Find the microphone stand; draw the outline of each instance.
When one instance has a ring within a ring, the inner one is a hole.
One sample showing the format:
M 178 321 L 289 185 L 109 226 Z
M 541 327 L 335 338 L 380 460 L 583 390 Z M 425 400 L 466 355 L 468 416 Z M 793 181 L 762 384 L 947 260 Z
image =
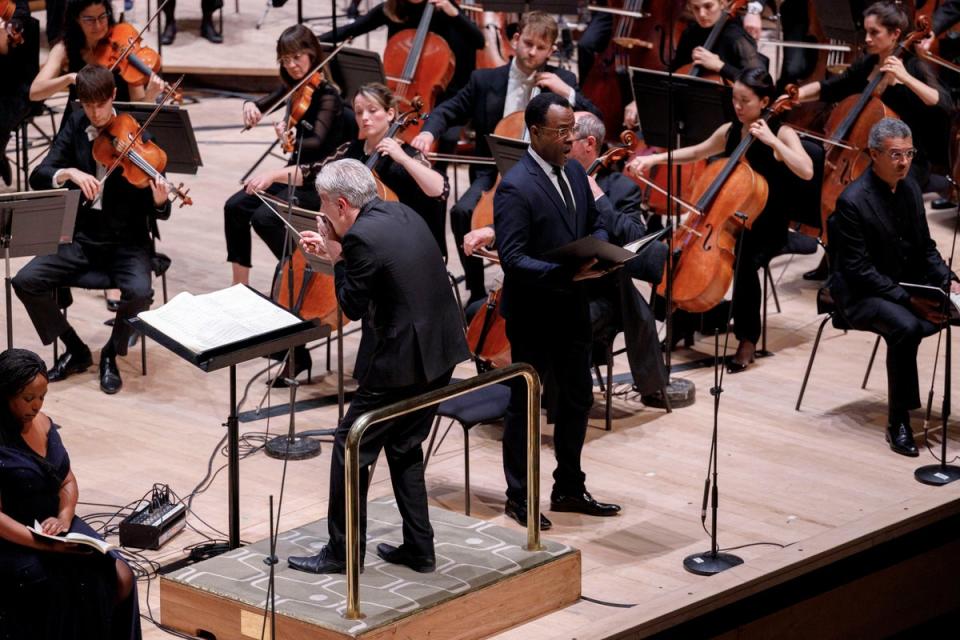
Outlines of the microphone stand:
M 947 292 L 943 297 L 942 312 L 948 319 L 941 331 L 941 335 L 945 328 L 946 336 L 944 371 L 944 385 L 941 421 L 941 451 L 939 464 L 928 465 L 917 468 L 914 473 L 915 479 L 920 483 L 936 486 L 942 486 L 960 479 L 960 467 L 947 464 L 947 430 L 951 407 L 952 355 L 951 324 L 950 320 L 952 305 L 949 295 L 950 276 L 948 276 L 947 285 Z M 951 274 L 954 261 L 958 231 L 960 227 L 960 204 L 958 206 L 950 258 L 948 264 Z M 924 422 L 925 435 L 929 424 L 933 395 L 933 379 L 929 394 L 926 418 Z M 936 359 L 933 373 L 936 374 Z M 956 195 L 956 184 L 954 191 Z
M 719 506 L 718 471 L 718 431 L 720 403 L 720 397 L 723 391 L 722 385 L 724 370 L 722 366 L 724 359 L 720 357 L 719 332 L 715 332 L 714 375 L 714 385 L 710 391 L 713 398 L 713 427 L 707 474 L 705 481 L 701 513 L 701 523 L 705 525 L 709 497 L 711 512 L 711 547 L 709 551 L 690 555 L 683 559 L 685 570 L 698 575 L 713 575 L 742 564 L 743 559 L 735 555 L 720 551 L 717 537 Z M 734 284 L 727 320 L 723 351 L 726 356 L 730 332 L 729 328 L 733 305 L 737 291 L 736 283 L 741 264 L 742 248 L 737 248 L 734 272 Z M 741 234 L 741 246 L 744 241 Z

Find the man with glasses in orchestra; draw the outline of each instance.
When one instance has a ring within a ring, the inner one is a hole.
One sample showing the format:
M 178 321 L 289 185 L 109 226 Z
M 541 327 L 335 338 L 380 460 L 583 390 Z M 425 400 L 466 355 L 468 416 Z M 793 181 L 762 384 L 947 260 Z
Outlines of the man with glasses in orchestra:
M 908 175 L 915 151 L 911 129 L 902 121 L 886 117 L 871 128 L 869 136 L 869 151 L 873 165 L 843 191 L 829 220 L 831 274 L 828 287 L 841 315 L 855 329 L 875 332 L 883 337 L 887 345 L 888 415 L 887 440 L 895 453 L 913 457 L 918 455 L 910 423 L 909 410 L 921 407 L 916 359 L 921 339 L 936 332 L 945 319 L 941 303 L 912 295 L 900 284 L 905 282 L 930 285 L 955 292 L 960 290 L 929 234 L 921 190 L 916 180 Z

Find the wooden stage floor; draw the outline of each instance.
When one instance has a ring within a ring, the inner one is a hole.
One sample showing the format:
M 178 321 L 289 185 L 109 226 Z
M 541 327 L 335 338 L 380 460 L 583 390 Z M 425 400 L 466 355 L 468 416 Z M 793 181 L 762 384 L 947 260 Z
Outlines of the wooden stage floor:
M 773 270 L 783 310 L 769 317 L 769 347 L 777 355 L 760 361 L 745 373 L 724 377 L 720 419 L 720 545 L 727 547 L 765 542 L 784 546 L 835 533 L 832 545 L 889 522 L 890 509 L 944 503 L 960 499 L 960 484 L 934 489 L 913 480 L 914 467 L 934 461 L 925 449 L 917 461 L 892 454 L 883 440 L 887 396 L 882 351 L 866 391 L 859 387 L 874 336 L 826 330 L 802 412 L 793 407 L 819 319 L 815 310 L 816 284 L 803 281 L 800 274 L 816 265 L 819 255 L 776 260 Z M 498 636 L 507 639 L 590 638 L 598 621 L 612 615 L 642 617 L 663 609 L 667 594 L 686 594 L 702 588 L 706 581 L 683 570 L 682 557 L 709 548 L 699 515 L 712 424 L 711 369 L 691 369 L 680 374 L 698 385 L 697 404 L 670 414 L 645 407 L 632 395 L 615 398 L 613 432 L 603 432 L 602 396 L 598 393 L 583 458 L 589 488 L 597 498 L 622 503 L 622 516 L 604 520 L 547 512 L 555 524 L 550 537 L 583 553 L 583 596 L 602 601 L 637 605 L 626 611 L 585 600 Z M 154 343 L 148 343 L 149 376 L 139 376 L 139 346 L 120 362 L 125 388 L 112 398 L 99 392 L 95 373 L 81 374 L 52 386 L 44 409 L 59 425 L 81 488 L 80 514 L 109 512 L 140 497 L 155 483 L 165 483 L 184 497 L 205 477 L 211 456 L 214 471 L 226 464 L 219 445 L 228 408 L 226 372 L 204 374 Z M 238 188 L 238 180 L 271 140 L 266 126 L 240 136 L 237 129 L 215 126 L 239 123 L 240 100 L 202 96 L 189 107 L 205 164 L 197 176 L 180 176 L 192 190 L 194 206 L 175 210 L 171 219 L 162 223 L 160 249 L 174 260 L 168 276 L 171 295 L 181 291 L 201 293 L 230 285 L 222 231 L 222 204 Z M 473 430 L 470 445 L 474 516 L 515 527 L 503 514 L 504 485 L 497 428 L 481 427 Z M 327 505 L 329 445 L 317 459 L 288 464 L 280 530 L 286 530 L 324 517 Z M 246 542 L 266 537 L 268 529 L 268 495 L 279 496 L 283 464 L 257 451 L 241 461 L 241 535 Z M 221 535 L 227 526 L 226 474 L 221 472 L 193 502 L 192 527 L 148 557 L 164 564 L 183 557 L 185 547 Z M 432 506 L 455 510 L 463 509 L 463 442 L 455 427 L 426 473 Z M 76 292 L 70 319 L 95 352 L 110 333 L 101 292 Z M 733 585 L 763 574 L 786 553 L 766 544 L 737 551 L 747 562 L 721 579 Z M 42 347 L 20 303 L 14 300 L 15 344 L 52 358 L 50 348 Z M 259 362 L 239 367 L 240 385 L 251 381 L 242 410 L 255 409 L 265 389 Z M 297 400 L 316 399 L 332 390 L 336 375 L 323 376 L 323 347 L 313 350 L 317 383 L 301 387 Z M 296 414 L 298 429 L 332 427 L 337 417 L 336 405 L 321 405 Z M 253 285 L 266 290 L 273 269 L 267 248 L 255 239 Z M 929 223 L 942 251 L 948 255 L 954 212 L 930 212 Z M 254 446 L 258 434 L 283 432 L 288 424 L 283 416 L 240 423 Z M 935 337 L 922 344 L 918 361 L 924 397 L 933 371 Z M 140 583 L 141 609 L 159 614 L 156 580 Z M 693 350 L 677 351 L 674 362 L 690 361 L 712 353 L 712 339 L 699 338 Z M 549 492 L 552 467 L 551 428 L 546 427 L 541 485 Z M 371 499 L 391 494 L 387 468 L 382 464 L 370 492 Z M 267 401 L 277 406 L 288 402 L 288 392 L 272 392 Z M 346 339 L 346 361 L 353 360 L 358 336 Z M 145 621 L 146 639 L 168 637 Z M 473 368 L 461 364 L 456 375 L 469 376 Z M 939 411 L 942 374 L 938 374 L 936 407 Z M 960 443 L 954 434 L 949 445 L 955 452 Z M 621 358 L 615 372 L 627 371 Z M 26 261 L 13 260 L 14 272 Z

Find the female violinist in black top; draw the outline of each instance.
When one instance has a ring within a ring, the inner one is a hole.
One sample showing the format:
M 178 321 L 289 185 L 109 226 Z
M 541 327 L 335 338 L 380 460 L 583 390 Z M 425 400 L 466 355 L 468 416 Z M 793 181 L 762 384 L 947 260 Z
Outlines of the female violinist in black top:
M 762 116 L 777 92 L 771 76 L 764 69 L 750 68 L 741 72 L 733 87 L 733 103 L 737 121 L 721 125 L 705 142 L 676 150 L 673 155 L 673 162 L 684 164 L 720 155 L 730 156 L 745 135 L 752 135 L 757 139 L 744 156 L 752 169 L 767 180 L 769 191 L 766 205 L 749 230 L 744 229 L 739 237 L 736 252 L 740 264 L 734 287 L 733 314 L 735 334 L 739 341 L 737 352 L 728 365 L 728 372 L 735 373 L 744 370 L 753 360 L 761 328 L 761 286 L 757 270 L 785 244 L 788 227 L 787 212 L 796 196 L 799 179 L 811 180 L 814 170 L 812 160 L 804 149 L 796 132 L 787 125 L 769 124 Z M 628 163 L 625 172 L 642 175 L 653 165 L 667 163 L 667 153 L 637 156 Z
M 63 38 L 53 45 L 45 62 L 30 87 L 30 100 L 41 101 L 63 90 L 69 90 L 68 108 L 75 98 L 76 73 L 87 64 L 95 61 L 93 54 L 98 44 L 107 37 L 110 29 L 115 23 L 112 7 L 109 0 L 68 0 L 64 16 Z M 155 73 L 145 87 L 128 83 L 121 78 L 118 71 L 114 71 L 117 89 L 116 101 L 152 102 L 163 91 L 163 80 Z
M 308 108 L 296 124 L 291 158 L 285 167 L 263 171 L 249 178 L 242 189 L 229 198 L 224 207 L 224 225 L 227 249 L 227 261 L 232 264 L 233 283 L 248 284 L 252 264 L 250 226 L 254 229 L 278 258 L 283 254 L 285 231 L 284 223 L 255 195 L 258 190 L 286 198 L 287 175 L 292 164 L 323 160 L 345 139 L 349 138 L 351 119 L 345 116 L 343 102 L 335 86 L 324 78 L 313 91 Z M 244 102 L 243 121 L 250 128 L 260 122 L 263 113 L 309 73 L 324 57 L 317 39 L 309 29 L 301 24 L 284 29 L 277 42 L 277 54 L 283 86 L 261 100 Z M 314 189 L 298 189 L 295 195 L 301 207 L 316 208 L 319 203 Z M 287 122 L 275 124 L 278 136 L 285 136 Z
M 931 164 L 947 165 L 951 102 L 949 96 L 940 84 L 930 66 L 909 52 L 904 52 L 900 58 L 891 55 L 909 27 L 908 15 L 899 6 L 889 2 L 875 2 L 864 11 L 865 42 L 867 54 L 855 60 L 841 75 L 800 87 L 800 101 L 821 100 L 825 102 L 838 102 L 846 97 L 860 93 L 877 74 L 886 74 L 874 94 L 911 128 L 917 153 L 910 170 L 922 188 L 929 183 Z
M 7 145 L 12 131 L 16 129 L 29 112 L 29 88 L 33 78 L 37 74 L 39 42 L 25 42 L 17 46 L 12 34 L 19 34 L 25 38 L 29 36 L 23 32 L 25 24 L 30 18 L 26 0 L 16 0 L 13 14 L 8 24 L 0 17 L 0 76 L 3 80 L 0 84 L 0 180 L 9 185 L 12 181 L 12 172 L 10 164 L 3 152 Z M 39 35 L 37 30 L 31 29 L 34 40 Z

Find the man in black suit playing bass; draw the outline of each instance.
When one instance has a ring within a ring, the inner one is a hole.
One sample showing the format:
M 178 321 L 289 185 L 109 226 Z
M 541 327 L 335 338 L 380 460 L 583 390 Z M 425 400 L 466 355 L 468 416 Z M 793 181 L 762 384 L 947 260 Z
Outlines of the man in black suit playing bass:
M 337 430 L 331 467 L 328 513 L 329 542 L 316 556 L 288 558 L 291 568 L 314 573 L 341 573 L 345 571 L 344 448 L 348 431 L 363 413 L 448 385 L 455 365 L 469 358 L 460 315 L 447 276 L 440 250 L 422 217 L 404 204 L 380 200 L 371 171 L 357 160 L 346 159 L 324 164 L 316 180 L 323 218 L 319 233 L 305 232 L 301 243 L 307 251 L 330 260 L 334 265 L 337 300 L 344 314 L 351 319 L 365 319 L 354 374 L 360 384 Z M 424 475 L 422 443 L 430 429 L 436 406 L 375 425 L 368 430 L 360 446 L 361 550 L 365 545 L 366 517 L 365 499 L 369 480 L 369 467 L 384 448 L 397 503 L 403 520 L 403 545 L 396 547 L 382 542 L 376 552 L 387 562 L 402 564 L 422 573 L 435 570 L 433 533 L 429 520 Z

